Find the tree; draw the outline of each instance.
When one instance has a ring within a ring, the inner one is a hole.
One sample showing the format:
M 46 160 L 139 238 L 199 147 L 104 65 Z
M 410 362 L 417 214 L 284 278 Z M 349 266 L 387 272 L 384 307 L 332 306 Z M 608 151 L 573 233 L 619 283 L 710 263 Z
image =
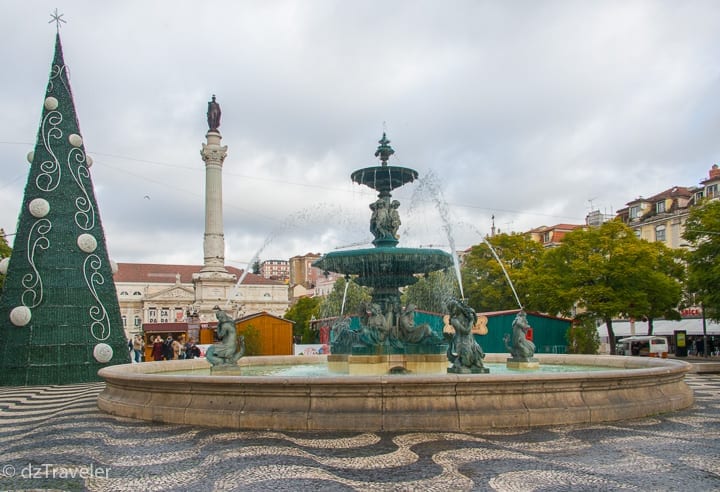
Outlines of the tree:
M 417 309 L 438 313 L 442 313 L 446 312 L 447 301 L 451 298 L 460 296 L 458 281 L 454 272 L 449 270 L 431 272 L 426 276 L 419 278 L 417 282 L 407 287 L 401 297 L 401 301 L 403 305 L 414 304 Z
M 682 253 L 671 249 L 660 242 L 648 243 L 654 266 L 645 279 L 645 284 L 643 288 L 647 294 L 648 308 L 644 315 L 648 320 L 648 335 L 653 335 L 653 319 L 662 318 L 672 320 L 681 320 L 681 315 L 678 309 L 683 297 L 685 274 L 685 264 L 682 258 Z
M 361 286 L 351 280 L 347 283 L 346 278 L 340 277 L 335 282 L 332 290 L 327 296 L 322 299 L 319 309 L 319 317 L 322 318 L 336 317 L 342 314 L 354 314 L 359 312 L 361 303 L 370 302 L 371 298 L 371 289 L 367 287 Z
M 87 156 L 79 127 L 60 39 L 59 32 L 56 36 L 55 51 L 42 108 L 41 122 L 33 152 L 17 224 L 13 251 L 0 299 L 0 369 L 4 385 L 41 385 L 78 383 L 99 380 L 98 370 L 111 364 L 130 363 L 130 358 L 99 210 L 90 171 L 91 159 Z
M 6 258 L 10 258 L 12 250 L 8 244 L 6 240 L 4 229 L 0 228 L 0 260 Z M 2 292 L 2 288 L 4 283 L 5 275 L 0 272 L 0 292 Z
M 518 301 L 502 268 L 489 246 L 485 242 L 472 247 L 470 253 L 466 256 L 462 273 L 464 292 L 471 306 L 478 311 L 492 311 L 514 309 L 518 308 Z M 520 234 L 500 234 L 487 239 L 505 268 L 524 308 L 537 308 L 530 296 L 535 271 L 544 253 L 543 246 L 526 235 Z
M 251 270 L 253 274 L 259 275 L 261 272 L 261 263 L 259 259 L 256 260 L 256 261 L 252 263 L 252 267 Z
M 685 225 L 685 231 L 682 237 L 691 243 L 691 250 L 687 253 L 688 273 L 688 288 L 689 292 L 695 293 L 702 306 L 705 316 L 716 321 L 720 321 L 720 277 L 720 200 L 702 202 L 691 210 Z
M 594 320 L 585 318 L 572 323 L 566 334 L 566 338 L 568 342 L 567 352 L 571 354 L 596 354 L 600 345 L 600 341 Z
M 293 331 L 293 335 L 302 337 L 302 343 L 312 343 L 313 340 L 311 335 L 310 320 L 318 315 L 320 302 L 320 298 L 312 297 L 302 297 L 285 313 L 284 318 L 289 320 L 294 321 Z
M 657 263 L 650 244 L 636 237 L 632 229 L 618 221 L 610 221 L 597 228 L 577 229 L 566 235 L 561 246 L 547 251 L 543 258 L 538 278 L 545 290 L 536 294 L 549 311 L 573 316 L 576 307 L 579 311 L 578 319 L 602 319 L 607 325 L 611 354 L 615 353 L 614 335 L 612 319 L 620 315 L 638 318 L 651 312 L 651 306 L 648 297 L 654 293 L 649 287 L 650 279 L 663 280 L 662 275 L 656 276 L 654 272 Z

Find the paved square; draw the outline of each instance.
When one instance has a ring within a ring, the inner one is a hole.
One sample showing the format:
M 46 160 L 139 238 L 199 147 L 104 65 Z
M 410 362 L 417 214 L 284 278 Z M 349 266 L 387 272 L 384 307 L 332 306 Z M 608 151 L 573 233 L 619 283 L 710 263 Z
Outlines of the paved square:
M 686 376 L 696 395 L 696 406 L 684 411 L 620 423 L 518 430 L 499 430 L 476 433 L 347 433 L 326 434 L 228 431 L 142 422 L 105 415 L 97 409 L 95 401 L 104 383 L 64 386 L 0 387 L 0 489 L 119 490 L 245 490 L 498 490 L 502 491 L 663 490 L 720 490 L 720 374 Z

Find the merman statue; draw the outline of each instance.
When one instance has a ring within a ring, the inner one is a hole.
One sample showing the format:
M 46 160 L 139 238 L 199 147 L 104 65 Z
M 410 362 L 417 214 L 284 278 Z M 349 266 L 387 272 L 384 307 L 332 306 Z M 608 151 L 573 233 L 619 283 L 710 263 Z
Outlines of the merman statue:
M 454 329 L 455 333 L 447 351 L 447 356 L 452 365 L 448 370 L 449 373 L 486 373 L 490 371 L 483 366 L 482 360 L 485 356 L 483 350 L 473 337 L 472 330 L 477 321 L 477 316 L 474 310 L 461 300 L 451 299 L 447 305 L 450 318 L 450 324 Z
M 505 334 L 504 338 L 505 346 L 512 356 L 512 360 L 526 362 L 534 361 L 533 357 L 536 348 L 533 342 L 527 339 L 526 336 L 531 327 L 527 322 L 526 313 L 521 309 L 516 316 L 512 324 L 512 335 Z
M 218 366 L 234 366 L 237 362 L 245 353 L 245 343 L 243 335 L 238 338 L 234 320 L 218 307 L 215 310 L 218 321 L 217 334 L 221 342 L 213 344 L 209 347 L 206 353 L 206 359 L 213 367 Z

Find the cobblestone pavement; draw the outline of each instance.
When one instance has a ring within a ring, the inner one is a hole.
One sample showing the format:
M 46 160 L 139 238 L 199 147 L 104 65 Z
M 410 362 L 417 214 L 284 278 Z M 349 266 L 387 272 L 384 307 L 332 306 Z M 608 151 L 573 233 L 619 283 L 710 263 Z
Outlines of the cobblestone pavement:
M 444 490 L 556 491 L 611 490 L 672 490 L 695 491 L 720 490 L 720 375 L 687 375 L 697 399 L 694 408 L 660 416 L 603 425 L 581 425 L 518 430 L 496 430 L 478 433 L 298 433 L 229 431 L 135 421 L 101 414 L 95 400 L 104 383 L 63 386 L 0 388 L 0 489 L 121 490 L 250 490 Z

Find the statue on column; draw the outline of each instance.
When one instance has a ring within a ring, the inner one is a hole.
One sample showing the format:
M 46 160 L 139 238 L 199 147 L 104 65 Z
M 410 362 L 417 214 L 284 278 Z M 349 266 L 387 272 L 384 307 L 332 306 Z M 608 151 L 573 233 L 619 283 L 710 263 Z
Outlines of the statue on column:
M 207 117 L 209 131 L 217 132 L 220 125 L 221 112 L 220 105 L 216 101 L 216 96 L 212 94 L 212 100 L 208 102 Z

